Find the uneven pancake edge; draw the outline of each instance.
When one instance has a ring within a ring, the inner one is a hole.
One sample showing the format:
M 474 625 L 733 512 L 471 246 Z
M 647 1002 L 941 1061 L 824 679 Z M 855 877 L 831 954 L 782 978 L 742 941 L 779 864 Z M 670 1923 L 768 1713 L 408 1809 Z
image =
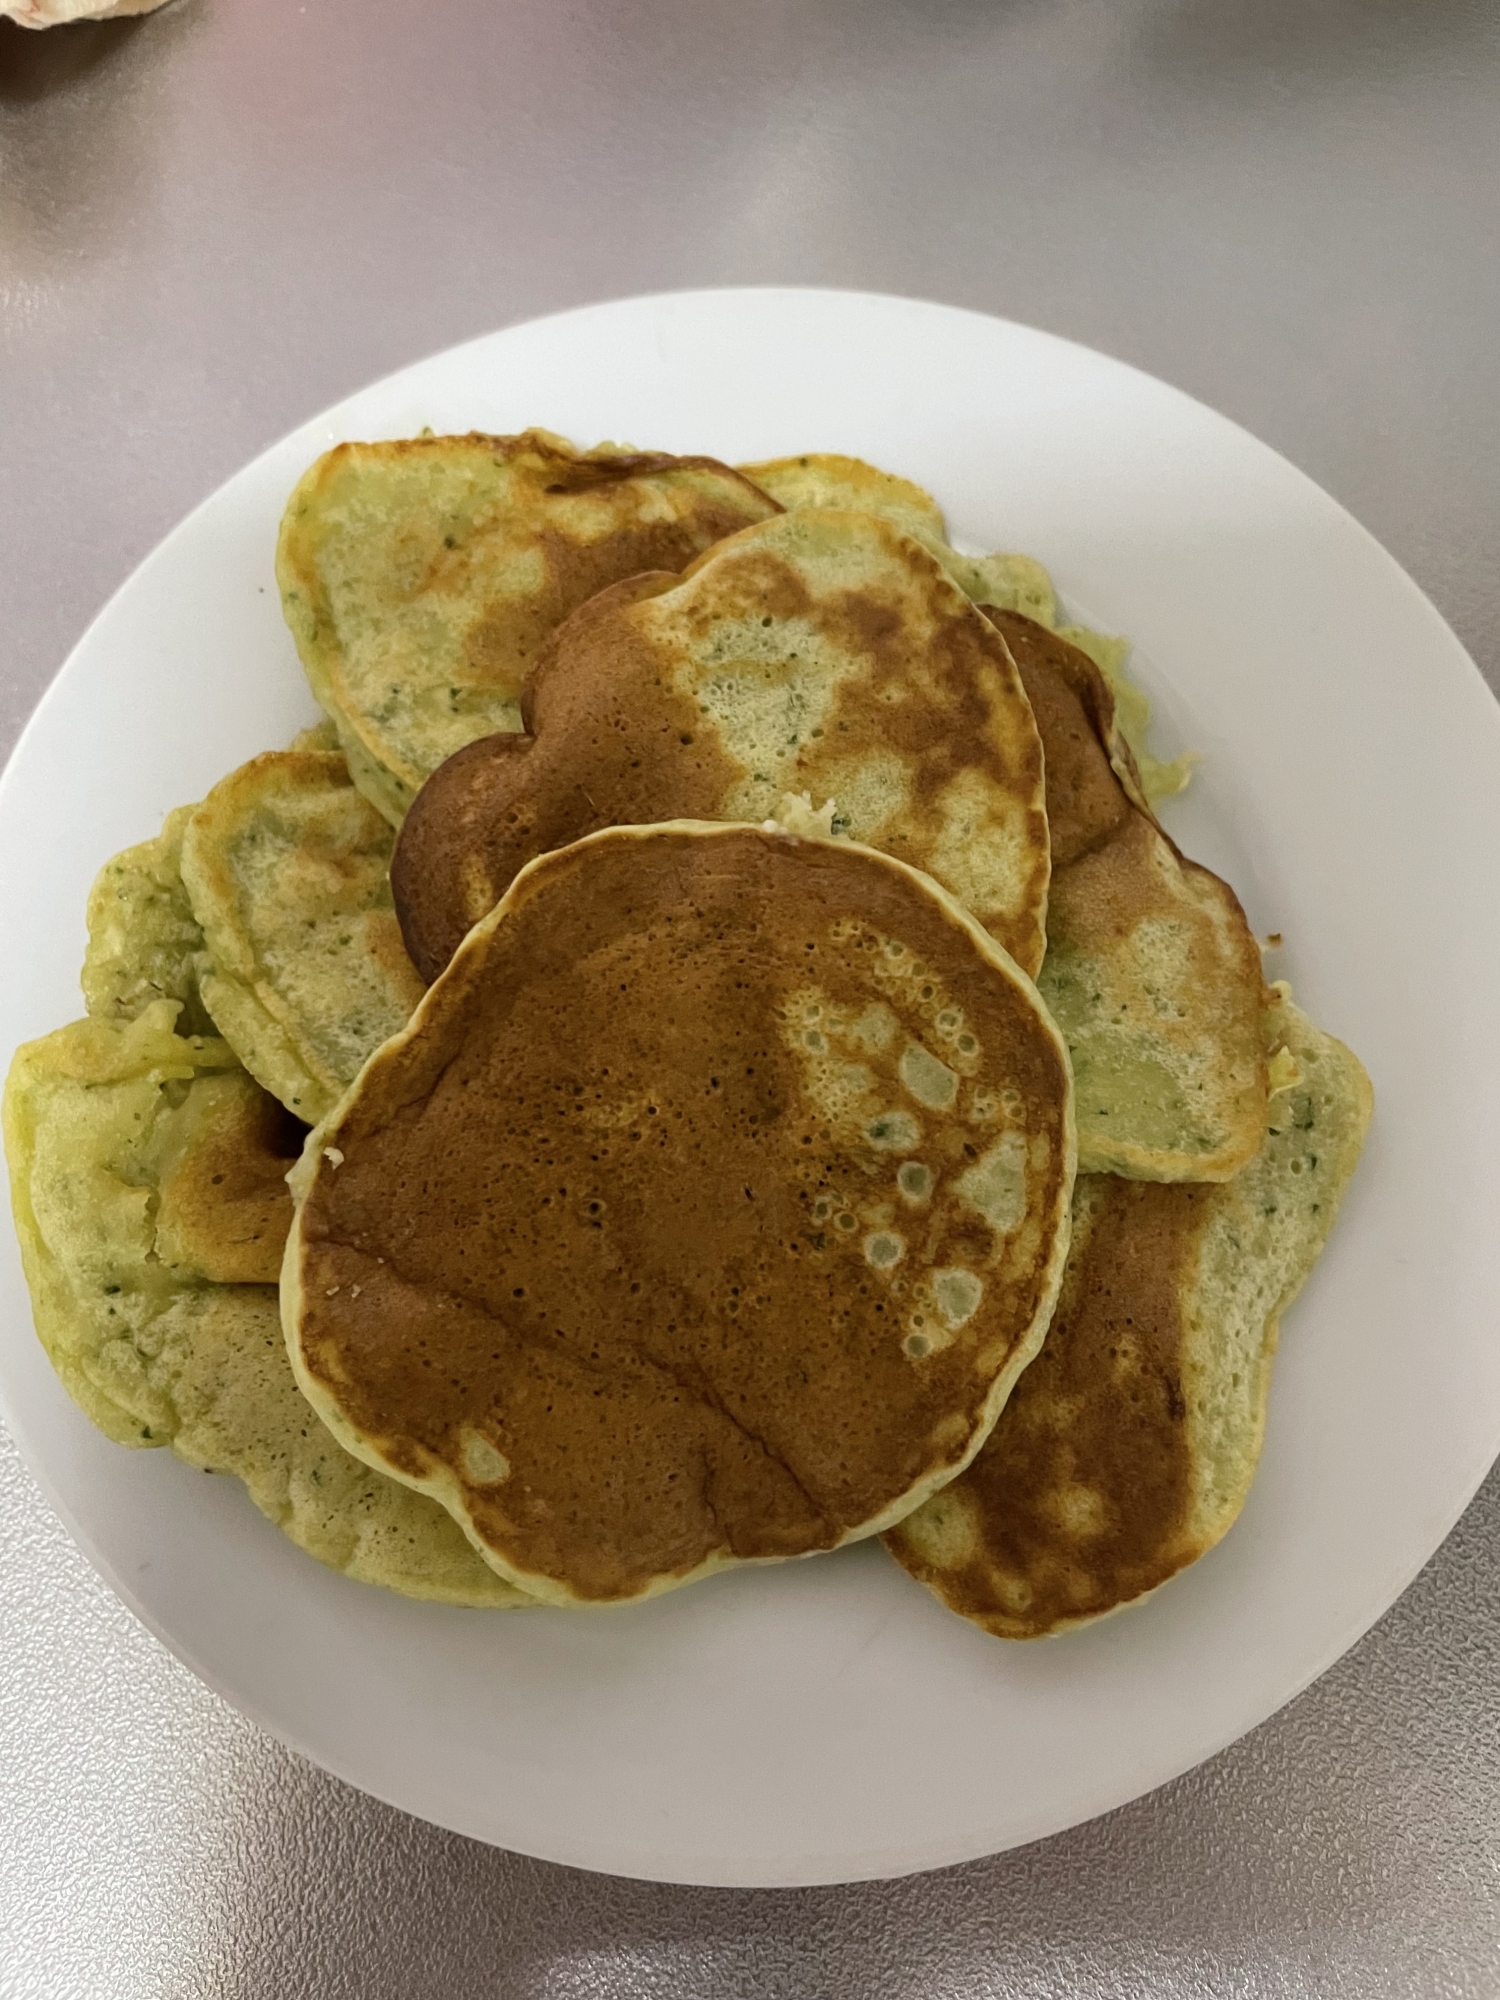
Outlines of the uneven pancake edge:
M 1064 1145 L 1047 1255 L 1038 1279 L 1036 1308 L 990 1387 L 961 1459 L 931 1472 L 873 1516 L 840 1535 L 833 1548 L 883 1534 L 965 1469 L 991 1432 L 1015 1383 L 1042 1346 L 1060 1291 L 1067 1260 L 1077 1153 L 1072 1104 L 1072 1077 L 1066 1046 L 1032 980 L 963 906 L 930 877 L 891 856 L 845 840 L 807 840 L 776 825 L 676 820 L 635 827 L 604 829 L 566 847 L 540 856 L 520 871 L 499 903 L 468 935 L 447 972 L 425 995 L 408 1026 L 370 1060 L 392 1060 L 421 1033 L 454 969 L 485 949 L 491 935 L 551 872 L 564 869 L 581 850 L 600 845 L 681 837 L 728 839 L 752 832 L 796 846 L 808 844 L 860 855 L 910 883 L 933 902 L 982 960 L 1020 991 L 1056 1058 L 1063 1087 L 1059 1127 Z M 727 1569 L 788 1560 L 778 1556 L 742 1558 L 716 1551 L 682 1575 L 656 1575 L 630 1596 L 602 1599 L 579 1597 L 554 1578 L 516 1566 L 481 1538 L 464 1505 L 462 1485 L 443 1464 L 426 1478 L 397 1467 L 358 1431 L 306 1359 L 299 1336 L 304 1306 L 304 1210 L 320 1177 L 342 1161 L 337 1142 L 341 1120 L 359 1093 L 358 1077 L 331 1113 L 309 1134 L 300 1160 L 287 1178 L 296 1208 L 281 1273 L 281 1311 L 287 1347 L 300 1389 L 343 1448 L 378 1470 L 434 1497 L 451 1513 L 483 1559 L 505 1579 L 541 1602 L 572 1608 L 638 1603 Z

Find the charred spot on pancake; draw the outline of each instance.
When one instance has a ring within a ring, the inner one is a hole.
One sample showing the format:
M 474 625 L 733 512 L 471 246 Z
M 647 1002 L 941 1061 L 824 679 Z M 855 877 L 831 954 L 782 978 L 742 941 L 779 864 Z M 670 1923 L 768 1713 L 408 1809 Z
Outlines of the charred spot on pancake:
M 302 1166 L 288 1333 L 306 1392 L 350 1448 L 434 1494 L 465 1522 L 501 1573 L 555 1602 L 611 1602 L 652 1593 L 726 1565 L 826 1549 L 892 1521 L 966 1461 L 1040 1337 L 1059 1277 L 1073 1159 L 1067 1059 L 1035 992 L 965 912 L 928 879 L 868 849 L 739 826 L 680 824 L 605 831 L 533 863 L 462 946 L 409 1030 L 378 1054 Z M 1015 1200 L 976 1204 L 969 1180 L 1008 1133 Z
M 413 801 L 396 848 L 391 880 L 406 947 L 425 978 L 435 978 L 466 933 L 532 857 L 606 826 L 649 823 L 679 817 L 762 822 L 801 794 L 819 811 L 831 801 L 838 831 L 922 868 L 958 896 L 1031 974 L 1040 965 L 1049 859 L 1040 744 L 1028 701 L 1004 642 L 924 550 L 886 521 L 829 510 L 780 516 L 726 539 L 681 576 L 645 575 L 601 592 L 560 627 L 541 651 L 521 694 L 524 751 L 509 732 L 466 747 L 436 771 Z

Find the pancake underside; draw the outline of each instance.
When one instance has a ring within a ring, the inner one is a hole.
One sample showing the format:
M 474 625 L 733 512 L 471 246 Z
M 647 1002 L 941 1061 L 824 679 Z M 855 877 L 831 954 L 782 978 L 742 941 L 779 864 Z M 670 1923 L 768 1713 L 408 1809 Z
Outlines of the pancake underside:
M 928 547 L 973 602 L 1021 614 L 1047 627 L 1084 652 L 1104 674 L 1118 707 L 1121 732 L 1131 748 L 1144 793 L 1152 801 L 1178 793 L 1188 784 L 1195 759 L 1190 754 L 1164 761 L 1151 754 L 1148 745 L 1152 709 L 1147 698 L 1125 671 L 1128 642 L 1073 623 L 1059 623 L 1056 595 L 1048 571 L 1032 557 L 1003 553 L 979 557 L 964 555 L 949 546 L 944 514 L 933 496 L 912 482 L 842 455 L 814 453 L 745 465 L 740 469 L 788 509 L 821 507 L 871 512 L 887 519 Z

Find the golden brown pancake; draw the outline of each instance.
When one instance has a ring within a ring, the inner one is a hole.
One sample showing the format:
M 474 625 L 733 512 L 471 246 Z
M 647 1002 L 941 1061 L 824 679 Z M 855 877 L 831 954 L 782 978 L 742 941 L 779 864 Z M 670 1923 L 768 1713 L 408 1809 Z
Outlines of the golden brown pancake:
M 598 596 L 558 630 L 523 690 L 524 735 L 494 735 L 461 751 L 430 778 L 405 821 L 392 865 L 392 888 L 407 947 L 424 977 L 436 977 L 466 933 L 532 857 L 602 827 L 682 817 L 751 821 L 781 816 L 788 795 L 833 803 L 836 829 L 933 874 L 1033 974 L 1043 953 L 1048 855 L 1040 742 L 1015 666 L 991 623 L 970 605 L 930 554 L 888 522 L 867 515 L 822 510 L 788 513 L 726 540 L 682 577 L 640 576 Z
M 1265 1130 L 1267 1079 L 1261 1028 L 1263 982 L 1259 950 L 1233 891 L 1210 871 L 1185 859 L 1157 823 L 1116 720 L 1113 694 L 1094 662 L 1058 634 L 1017 614 L 989 608 L 1019 667 L 1044 744 L 1052 871 L 1047 920 L 1047 953 L 1038 984 L 1068 1041 L 1074 1067 L 1081 1169 L 1155 1180 L 1223 1180 L 1237 1173 L 1257 1152 Z
M 349 1450 L 442 1500 L 499 1573 L 555 1603 L 620 1603 L 737 1563 L 826 1550 L 889 1525 L 968 1462 L 1044 1332 L 1065 1255 L 1074 1145 L 1066 1052 L 1029 981 L 939 885 L 871 849 L 743 826 L 679 823 L 604 832 L 532 863 L 465 942 L 404 1033 L 379 1051 L 334 1115 L 312 1134 L 292 1185 L 299 1207 L 282 1279 L 287 1339 L 304 1393 Z
M 712 459 L 636 452 L 607 445 L 586 453 L 544 430 L 509 436 L 433 437 L 340 445 L 317 461 L 292 493 L 281 528 L 277 567 L 285 612 L 315 696 L 335 722 L 354 780 L 393 824 L 398 824 L 419 785 L 444 758 L 476 736 L 517 725 L 520 684 L 546 638 L 567 615 L 602 588 L 645 570 L 678 571 L 721 537 L 778 511 L 776 503 L 740 474 Z
M 1020 1380 L 986 1445 L 962 1475 L 889 1534 L 886 1542 L 899 1561 L 954 1609 L 1002 1638 L 1041 1637 L 1102 1616 L 1151 1592 L 1222 1539 L 1243 1505 L 1258 1461 L 1279 1322 L 1323 1248 L 1361 1149 L 1372 1105 L 1369 1081 L 1350 1051 L 1315 1027 L 1278 987 L 1267 1011 L 1267 1036 L 1290 1083 L 1274 1097 L 1270 1130 L 1257 1159 L 1230 1183 L 1169 1186 L 1081 1175 L 1075 1193 L 1072 1249 L 1056 1314 L 1041 1353 Z

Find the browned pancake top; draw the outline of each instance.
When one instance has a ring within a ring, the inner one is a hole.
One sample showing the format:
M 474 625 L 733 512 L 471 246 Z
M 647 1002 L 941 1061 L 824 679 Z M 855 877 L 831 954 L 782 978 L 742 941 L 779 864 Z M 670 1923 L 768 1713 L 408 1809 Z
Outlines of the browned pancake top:
M 685 817 L 758 820 L 773 814 L 786 792 L 807 794 L 815 807 L 830 798 L 851 835 L 926 870 L 960 898 L 1030 973 L 1040 964 L 1049 855 L 1037 733 L 1006 647 L 925 552 L 882 521 L 836 514 L 785 517 L 739 534 L 700 560 L 686 576 L 642 575 L 602 592 L 553 634 L 522 690 L 523 734 L 500 733 L 466 746 L 436 770 L 409 810 L 392 863 L 392 887 L 408 952 L 430 980 L 529 859 L 602 827 Z
M 1074 1244 L 1056 1314 L 1041 1352 L 1019 1381 L 985 1447 L 957 1482 L 928 1505 L 921 1547 L 898 1528 L 889 1536 L 893 1553 L 956 1610 L 1004 1637 L 1031 1637 L 1107 1612 L 1155 1588 L 1202 1550 L 1191 1529 L 1194 1501 L 1183 1377 L 1183 1303 L 1200 1233 L 1220 1192 L 1209 1184 L 1162 1185 L 1089 1175 L 1078 1182 Z M 931 1525 L 938 1511 L 949 1517 L 945 1528 Z
M 1060 1042 L 1030 988 L 952 901 L 904 868 L 865 849 L 736 827 L 662 827 L 609 832 L 539 861 L 466 944 L 402 1038 L 377 1055 L 322 1145 L 302 1206 L 294 1347 L 315 1402 L 385 1465 L 438 1493 L 506 1570 L 558 1597 L 625 1599 L 725 1562 L 823 1549 L 887 1519 L 965 1460 L 1045 1324 L 1061 1266 L 1072 1165 L 1068 1071 Z

